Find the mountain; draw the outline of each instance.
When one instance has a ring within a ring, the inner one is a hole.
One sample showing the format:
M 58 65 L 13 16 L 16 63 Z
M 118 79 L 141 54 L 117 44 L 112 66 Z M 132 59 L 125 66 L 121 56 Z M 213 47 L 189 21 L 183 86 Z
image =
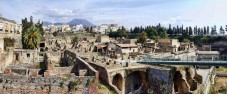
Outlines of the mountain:
M 86 27 L 96 26 L 87 20 L 85 19 L 74 19 L 69 22 L 65 24 L 72 26 L 73 25 L 77 25 L 81 24 Z M 44 22 L 43 23 L 44 26 L 50 25 L 53 23 L 47 22 L 46 21 Z M 64 23 L 54 23 L 54 25 L 62 25 L 66 23 Z
M 43 24 L 45 26 L 51 25 L 51 23 L 46 21 L 44 21 Z
M 77 25 L 82 24 L 84 26 L 88 27 L 95 26 L 95 25 L 85 19 L 74 19 L 66 24 L 71 25 Z

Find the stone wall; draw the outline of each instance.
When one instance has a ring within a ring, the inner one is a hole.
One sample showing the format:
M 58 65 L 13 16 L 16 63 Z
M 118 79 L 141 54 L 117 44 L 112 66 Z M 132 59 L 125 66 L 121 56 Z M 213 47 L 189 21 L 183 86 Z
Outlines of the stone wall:
M 148 93 L 151 94 L 172 94 L 174 92 L 173 90 L 174 86 L 173 88 L 174 85 L 173 80 L 175 69 L 173 68 L 165 68 L 167 69 L 163 68 L 162 70 L 159 66 L 159 68 L 150 68 L 148 75 L 148 81 L 149 79 L 148 86 Z
M 1 62 L 0 64 L 1 68 L 0 66 L 1 71 L 4 71 L 6 67 L 10 65 L 13 61 L 13 49 L 12 48 L 8 50 L 10 51 L 5 54 L 1 54 Z
M 74 85 L 74 89 L 69 92 L 76 93 L 80 94 L 88 92 L 87 93 L 89 92 L 89 87 L 94 81 L 95 76 L 79 77 L 64 78 L 56 77 L 50 77 L 44 78 L 42 77 L 30 78 L 22 76 L 8 76 L 0 74 L 0 92 L 4 93 L 4 92 L 16 94 L 23 93 L 23 94 L 28 93 L 50 94 L 56 94 L 56 93 L 60 94 L 64 94 L 68 92 L 71 87 L 68 86 L 70 86 L 69 83 L 74 82 L 76 83 L 71 85 Z
M 59 64 L 60 61 L 61 63 L 61 52 L 59 51 L 57 52 L 47 52 L 48 60 L 51 61 L 52 64 Z
M 83 75 L 86 76 L 94 76 L 96 77 L 96 81 L 98 81 L 99 77 L 99 72 L 92 67 L 88 62 L 84 60 L 75 53 L 68 50 L 67 49 L 64 53 L 64 56 L 62 60 L 63 60 L 62 63 L 62 65 L 67 67 L 69 66 L 73 66 L 72 71 L 71 69 L 71 73 L 75 73 L 78 77 L 80 74 L 80 70 L 84 70 L 88 71 Z
M 99 79 L 103 82 L 107 84 L 108 84 L 108 74 L 106 68 L 103 67 L 95 64 L 96 63 L 89 63 L 90 65 L 98 71 L 100 72 L 98 73 L 102 75 L 99 75 Z

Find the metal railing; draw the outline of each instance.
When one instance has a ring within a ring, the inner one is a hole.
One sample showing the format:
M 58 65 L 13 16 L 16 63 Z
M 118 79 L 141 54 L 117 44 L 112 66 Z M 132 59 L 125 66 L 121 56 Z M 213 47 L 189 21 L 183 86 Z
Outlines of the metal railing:
M 182 58 L 173 56 L 165 57 L 160 57 L 156 58 L 151 56 L 149 56 L 148 55 L 143 57 L 137 62 L 141 63 L 152 64 L 167 64 L 184 65 L 227 65 L 227 55 L 213 56 L 209 55 L 211 56 L 192 56 L 180 57 Z

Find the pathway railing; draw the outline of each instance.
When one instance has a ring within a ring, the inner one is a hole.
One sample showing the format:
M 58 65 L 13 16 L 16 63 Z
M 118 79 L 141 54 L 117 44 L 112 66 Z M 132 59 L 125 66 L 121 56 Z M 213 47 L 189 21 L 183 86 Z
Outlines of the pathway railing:
M 143 57 L 138 61 L 138 63 L 155 64 L 166 64 L 183 65 L 227 65 L 227 55 L 213 56 L 209 55 L 211 56 L 191 56 L 181 57 L 181 58 L 173 56 L 165 57 L 153 57 L 148 55 Z

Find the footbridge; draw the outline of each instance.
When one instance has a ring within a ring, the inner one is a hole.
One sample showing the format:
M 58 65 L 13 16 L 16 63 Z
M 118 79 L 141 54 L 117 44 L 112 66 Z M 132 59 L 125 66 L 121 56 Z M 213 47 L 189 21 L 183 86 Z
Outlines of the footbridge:
M 143 56 L 138 62 L 138 63 L 147 64 L 159 64 L 176 65 L 198 65 L 215 66 L 227 66 L 227 55 L 215 56 L 189 56 L 182 58 L 180 58 L 172 56 L 159 58 L 160 57 L 154 57 L 147 55 L 145 56 Z

